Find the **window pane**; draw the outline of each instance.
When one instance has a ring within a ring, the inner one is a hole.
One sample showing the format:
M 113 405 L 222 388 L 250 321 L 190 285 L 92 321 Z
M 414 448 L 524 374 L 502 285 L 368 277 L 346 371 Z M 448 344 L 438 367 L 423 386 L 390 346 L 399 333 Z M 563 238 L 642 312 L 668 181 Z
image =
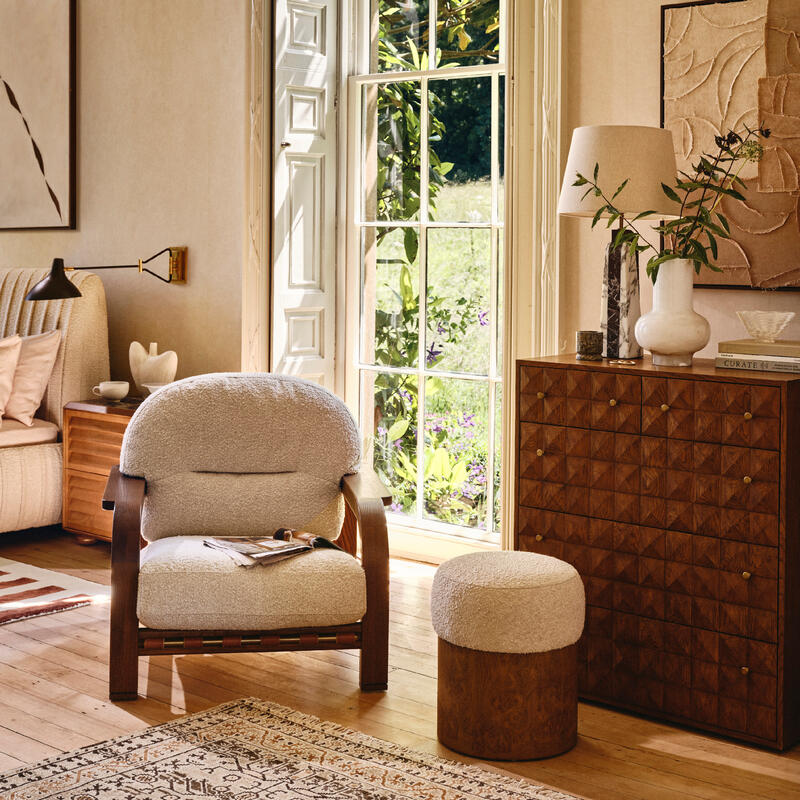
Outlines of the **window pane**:
M 418 218 L 420 203 L 420 84 L 416 82 L 400 82 L 381 85 L 369 85 L 364 87 L 362 96 L 363 108 L 362 128 L 364 205 L 365 220 L 405 221 Z
M 490 338 L 492 327 L 490 316 L 490 229 L 441 228 L 428 230 L 427 277 L 427 318 L 426 367 L 436 370 L 488 374 Z
M 487 517 L 488 419 L 488 386 L 485 382 L 437 378 L 426 379 L 425 388 L 425 432 L 424 487 L 425 515 L 449 523 L 485 529 Z
M 371 425 L 373 464 L 375 469 L 391 490 L 393 499 L 391 510 L 398 513 L 413 514 L 416 510 L 417 460 L 417 378 L 413 376 L 363 371 L 362 376 L 361 396 L 365 405 L 362 411 L 364 433 L 368 434 L 367 427 Z
M 429 19 L 429 0 L 378 0 L 378 72 L 428 69 Z
M 429 110 L 430 178 L 429 202 L 431 219 L 449 222 L 488 222 L 491 217 L 491 76 L 453 80 L 430 80 L 428 102 Z
M 380 228 L 362 228 L 362 297 L 361 360 L 366 363 L 394 366 L 417 366 L 419 343 L 419 306 L 418 231 L 413 228 Z
M 438 11 L 436 37 L 437 60 L 440 67 L 480 64 L 498 63 L 500 42 L 500 0 L 438 0 Z
M 501 492 L 502 435 L 502 384 L 495 384 L 495 422 L 494 465 L 493 469 L 494 477 L 494 495 L 493 526 L 494 530 L 499 532 L 501 528 L 502 499 Z

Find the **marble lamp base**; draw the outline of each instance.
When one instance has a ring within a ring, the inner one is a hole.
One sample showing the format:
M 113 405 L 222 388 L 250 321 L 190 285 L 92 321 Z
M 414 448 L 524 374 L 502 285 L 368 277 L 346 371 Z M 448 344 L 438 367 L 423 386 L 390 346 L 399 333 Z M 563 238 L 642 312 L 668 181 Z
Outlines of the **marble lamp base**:
M 601 328 L 604 338 L 603 357 L 615 359 L 633 359 L 642 357 L 643 352 L 634 335 L 635 325 L 640 316 L 639 266 L 638 253 L 631 254 L 628 246 L 614 248 L 613 241 L 606 247 L 601 313 Z

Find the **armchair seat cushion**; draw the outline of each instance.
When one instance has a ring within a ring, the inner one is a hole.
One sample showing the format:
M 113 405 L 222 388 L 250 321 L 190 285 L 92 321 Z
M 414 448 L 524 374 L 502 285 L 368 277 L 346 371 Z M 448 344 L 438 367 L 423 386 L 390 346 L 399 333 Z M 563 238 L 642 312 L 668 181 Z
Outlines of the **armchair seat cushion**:
M 147 627 L 165 630 L 277 630 L 287 628 L 330 626 L 358 622 L 366 612 L 366 588 L 365 575 L 358 561 L 348 554 L 328 549 L 318 549 L 278 563 L 248 568 L 236 565 L 226 554 L 203 545 L 203 536 L 170 536 L 150 543 L 141 552 L 137 610 L 139 621 Z

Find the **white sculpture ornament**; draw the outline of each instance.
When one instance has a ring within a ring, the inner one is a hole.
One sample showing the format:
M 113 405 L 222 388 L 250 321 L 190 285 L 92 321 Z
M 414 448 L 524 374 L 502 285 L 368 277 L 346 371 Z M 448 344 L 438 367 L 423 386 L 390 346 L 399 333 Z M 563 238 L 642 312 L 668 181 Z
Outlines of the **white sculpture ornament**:
M 168 383 L 174 380 L 177 371 L 178 359 L 176 351 L 168 351 L 158 354 L 158 345 L 154 342 L 150 343 L 149 353 L 139 342 L 135 341 L 130 343 L 129 354 L 130 369 L 135 383 L 140 392 L 145 392 L 144 383 L 161 384 Z

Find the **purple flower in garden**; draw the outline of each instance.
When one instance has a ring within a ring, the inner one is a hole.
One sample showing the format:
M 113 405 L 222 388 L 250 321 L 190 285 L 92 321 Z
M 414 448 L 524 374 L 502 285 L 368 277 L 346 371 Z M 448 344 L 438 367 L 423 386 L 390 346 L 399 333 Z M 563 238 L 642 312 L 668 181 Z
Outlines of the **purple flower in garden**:
M 393 446 L 397 449 L 401 449 L 402 445 L 402 439 L 398 439 L 393 442 Z
M 475 414 L 468 414 L 464 413 L 458 425 L 463 428 L 470 428 L 475 427 Z
M 400 389 L 398 393 L 404 399 L 408 402 L 411 403 L 413 398 L 411 394 L 407 390 L 401 389 Z
M 395 502 L 392 502 L 390 508 L 391 511 L 397 513 L 402 512 L 402 507 L 399 503 Z
M 478 321 L 480 326 L 483 327 L 487 326 L 489 323 L 488 314 L 489 316 L 489 311 L 478 311 Z
M 383 437 L 387 434 L 387 430 L 384 426 L 380 425 L 377 428 L 377 432 L 379 436 Z
M 428 413 L 426 421 L 426 430 L 435 433 L 441 433 L 444 429 L 444 421 L 442 417 L 430 414 Z
M 426 361 L 428 366 L 431 366 L 438 358 L 442 354 L 443 350 L 435 350 L 436 344 L 434 341 L 430 346 L 427 351 Z
M 440 335 L 444 335 L 447 332 L 445 327 L 443 326 L 441 322 L 439 322 L 437 326 L 437 331 Z

